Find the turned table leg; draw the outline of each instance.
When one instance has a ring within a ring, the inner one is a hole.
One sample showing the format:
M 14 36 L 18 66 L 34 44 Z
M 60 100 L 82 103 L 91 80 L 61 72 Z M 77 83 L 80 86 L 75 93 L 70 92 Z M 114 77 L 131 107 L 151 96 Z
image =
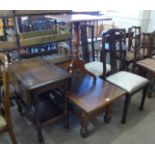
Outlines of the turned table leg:
M 81 71 L 86 73 L 90 75 L 94 78 L 94 84 L 96 81 L 96 76 L 87 70 L 86 70 L 84 66 L 85 62 L 79 58 L 79 51 L 80 35 L 80 24 L 79 22 L 75 22 L 74 25 L 74 38 L 73 43 L 74 45 L 73 58 L 70 65 L 69 66 L 69 73 L 72 74 L 78 69 Z
M 40 143 L 44 143 L 43 135 L 42 134 L 41 130 L 41 126 L 39 114 L 38 108 L 39 108 L 38 102 L 39 104 L 38 100 L 38 96 L 36 95 L 35 94 L 33 101 L 34 101 L 35 113 L 35 118 L 36 124 L 37 134 L 38 142 Z
M 104 117 L 104 122 L 108 124 L 109 123 L 110 123 L 112 118 L 111 114 L 112 110 L 112 104 L 109 104 L 106 109 L 106 111 Z
M 88 126 L 89 120 L 88 115 L 84 112 L 82 112 L 80 118 L 81 129 L 80 130 L 80 134 L 82 138 L 86 138 L 87 137 L 89 133 L 87 128 Z
M 64 91 L 65 103 L 64 101 L 65 109 L 65 118 L 64 125 L 65 129 L 69 130 L 70 129 L 69 116 L 69 109 L 68 104 L 67 93 L 68 87 L 70 83 L 69 84 L 70 80 L 71 79 L 69 79 L 65 81 Z
M 74 38 L 73 42 L 74 46 L 73 57 L 71 64 L 69 66 L 69 73 L 71 73 L 72 74 L 78 67 L 78 62 L 79 64 L 78 60 L 79 61 L 78 57 L 79 51 L 79 40 L 80 42 L 79 38 L 79 34 L 80 36 L 79 31 L 79 24 L 80 26 L 79 22 L 75 22 L 77 23 L 74 23 Z

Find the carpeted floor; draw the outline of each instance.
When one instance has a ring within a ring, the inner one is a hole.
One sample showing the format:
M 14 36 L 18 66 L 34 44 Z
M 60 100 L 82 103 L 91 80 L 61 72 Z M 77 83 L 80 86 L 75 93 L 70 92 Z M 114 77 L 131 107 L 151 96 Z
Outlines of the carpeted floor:
M 79 119 L 74 114 L 70 114 L 70 119 L 71 129 L 68 133 L 64 128 L 63 125 L 63 120 L 53 124 L 47 126 L 43 128 L 42 132 L 44 137 L 45 143 L 52 144 L 65 144 L 63 143 L 72 144 L 89 144 L 96 143 L 94 144 L 101 143 L 99 144 L 120 143 L 155 143 L 155 133 L 154 135 L 155 127 L 155 94 L 152 99 L 146 99 L 144 111 L 139 111 L 138 109 L 140 101 L 141 93 L 137 93 L 133 98 L 130 107 L 127 119 L 127 124 L 124 125 L 120 123 L 123 105 L 124 98 L 120 99 L 117 103 L 114 104 L 113 109 L 113 116 L 112 120 L 110 124 L 105 124 L 103 120 L 103 114 L 96 118 L 92 120 L 93 121 L 89 124 L 89 128 L 90 134 L 86 139 L 81 138 L 79 133 L 80 129 Z M 20 116 L 20 115 L 17 111 L 16 105 L 11 110 L 12 112 L 14 129 L 18 143 L 23 144 L 29 144 L 38 143 L 36 136 L 36 131 L 34 125 L 24 117 Z M 10 139 L 7 133 L 0 136 L 0 143 L 11 143 Z

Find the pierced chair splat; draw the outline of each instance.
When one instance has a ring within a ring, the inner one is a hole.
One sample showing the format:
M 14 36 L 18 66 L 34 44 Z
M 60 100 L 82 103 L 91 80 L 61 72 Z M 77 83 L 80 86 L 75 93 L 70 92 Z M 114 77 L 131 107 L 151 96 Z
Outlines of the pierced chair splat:
M 88 71 L 97 77 L 103 75 L 103 63 L 100 61 L 96 61 L 98 60 L 97 56 L 98 57 L 100 57 L 99 59 L 102 60 L 101 59 L 101 53 L 99 56 L 98 56 L 95 51 L 94 46 L 94 26 L 92 25 L 81 25 L 81 38 L 82 48 L 83 58 L 85 62 L 86 62 L 84 66 L 87 71 Z M 107 74 L 110 73 L 111 69 L 111 66 L 108 64 L 106 64 L 107 72 Z M 89 34 L 90 36 L 90 40 L 88 37 L 88 32 L 87 34 L 88 30 L 90 32 Z M 91 40 L 91 42 L 88 41 Z

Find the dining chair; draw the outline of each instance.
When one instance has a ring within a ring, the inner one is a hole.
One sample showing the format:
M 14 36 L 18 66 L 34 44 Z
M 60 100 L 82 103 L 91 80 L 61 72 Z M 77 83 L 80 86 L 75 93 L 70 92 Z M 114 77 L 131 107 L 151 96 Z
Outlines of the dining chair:
M 11 119 L 10 104 L 10 99 L 9 86 L 9 82 L 8 67 L 8 63 L 7 56 L 3 54 L 0 54 L 0 70 L 1 68 L 0 77 L 1 77 L 0 80 L 0 87 L 1 91 L 0 98 L 0 134 L 5 133 L 3 132 L 8 132 L 13 143 L 17 143 L 16 138 L 14 133 Z
M 98 76 L 102 76 L 103 74 L 103 63 L 99 60 L 101 60 L 100 57 L 101 57 L 100 53 L 96 53 L 95 51 L 94 44 L 94 26 L 92 25 L 81 25 L 81 40 L 82 48 L 83 58 L 85 62 L 86 62 L 84 67 L 86 67 L 84 68 L 93 74 L 93 75 Z M 108 64 L 106 64 L 107 72 L 107 74 L 110 73 L 111 69 L 111 66 Z M 90 33 L 91 31 L 90 36 L 92 38 L 89 38 L 87 31 L 89 30 Z M 91 41 L 91 42 L 89 41 L 90 39 Z
M 140 38 L 141 31 L 141 27 L 139 26 L 132 26 L 128 28 L 128 49 L 129 51 L 133 49 L 131 48 L 134 48 L 135 43 L 133 42 L 135 42 L 135 38 L 138 39 L 136 38 Z
M 150 32 L 151 39 L 145 40 L 145 44 L 146 46 L 150 46 L 150 51 L 148 53 L 148 58 L 152 58 L 150 59 L 146 59 L 144 60 L 146 64 L 145 65 L 145 70 L 147 71 L 143 72 L 143 68 L 142 70 L 143 76 L 147 77 L 150 81 L 150 85 L 148 91 L 148 97 L 151 98 L 153 93 L 153 89 L 155 81 L 154 73 L 154 69 L 155 53 L 155 32 L 154 30 L 151 34 Z M 139 62 L 140 61 L 136 62 L 139 63 Z M 147 64 L 146 62 L 147 60 Z M 153 75 L 152 73 L 153 71 Z M 139 68 L 140 70 L 140 67 Z
M 151 53 L 152 39 L 152 34 L 150 33 L 142 33 L 140 39 L 140 48 L 139 52 L 140 56 L 140 59 L 142 59 L 150 57 Z
M 129 28 L 127 34 L 128 32 L 127 38 L 126 36 L 127 47 L 126 56 L 124 58 L 125 66 L 124 66 L 127 71 L 129 70 L 129 65 L 130 67 L 132 63 L 133 64 L 132 69 L 133 72 L 135 69 L 135 62 L 138 56 L 137 55 L 137 49 L 139 44 L 137 43 L 140 43 L 140 39 L 141 29 L 139 26 L 133 26 Z M 119 56 L 118 58 L 120 58 Z
M 125 100 L 123 114 L 122 119 L 122 123 L 126 123 L 126 119 L 128 111 L 129 106 L 131 102 L 131 99 L 133 95 L 141 90 L 143 90 L 142 98 L 141 99 L 140 110 L 144 109 L 143 108 L 146 95 L 147 88 L 149 84 L 149 80 L 133 73 L 132 73 L 125 71 L 121 71 L 117 72 L 120 67 L 124 62 L 122 61 L 126 55 L 126 54 L 123 49 L 122 43 L 122 39 L 124 35 L 125 32 L 124 29 L 112 29 L 103 34 L 102 39 L 102 52 L 103 66 L 105 66 L 106 56 L 105 47 L 107 42 L 107 38 L 108 38 L 110 55 L 110 59 L 111 69 L 112 75 L 106 77 L 106 80 L 115 85 L 121 88 L 126 91 L 126 95 Z M 121 58 L 118 62 L 116 54 L 119 52 Z M 103 67 L 104 71 L 103 69 L 104 77 L 106 74 L 106 67 Z M 115 48 L 117 47 L 116 44 L 119 46 L 119 50 Z M 119 35 L 119 40 L 118 37 L 118 33 Z M 119 61 L 119 65 L 118 63 Z
M 141 33 L 141 28 L 138 26 L 133 26 L 131 27 L 130 27 L 127 33 L 128 34 L 126 38 L 127 39 L 126 42 L 128 42 L 127 48 L 126 51 L 126 56 L 124 58 L 124 67 L 127 71 L 130 70 L 133 72 L 135 72 L 136 68 L 136 62 L 139 60 L 149 57 L 151 49 L 151 34 L 149 33 Z M 120 56 L 117 56 L 118 59 L 120 59 Z M 132 67 L 131 65 L 132 63 Z

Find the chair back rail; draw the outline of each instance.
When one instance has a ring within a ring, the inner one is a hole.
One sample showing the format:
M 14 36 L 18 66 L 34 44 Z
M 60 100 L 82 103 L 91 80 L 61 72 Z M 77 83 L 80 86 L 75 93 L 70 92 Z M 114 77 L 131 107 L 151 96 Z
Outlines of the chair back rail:
M 124 46 L 126 46 L 126 33 L 125 29 L 119 29 L 115 28 L 117 29 L 111 29 L 104 33 L 103 32 L 102 39 L 102 53 L 101 51 L 102 58 L 102 62 L 106 63 L 106 57 L 108 52 L 106 52 L 107 50 L 107 43 L 109 48 L 110 49 L 108 49 L 110 57 L 111 71 L 113 73 L 117 72 L 119 69 L 120 71 L 123 65 L 124 60 L 126 53 L 126 49 L 125 51 Z M 119 55 L 120 58 L 120 62 L 118 66 L 117 62 L 117 55 Z M 104 67 L 105 70 L 103 71 L 105 72 L 106 68 L 105 68 L 106 66 L 103 64 L 105 67 Z
M 83 58 L 86 62 L 95 61 L 95 56 L 94 41 L 94 26 L 92 25 L 87 24 L 83 24 L 82 26 L 81 24 L 81 40 L 82 48 Z M 88 40 L 90 37 L 90 42 Z M 89 47 L 91 46 L 91 50 Z M 89 45 L 90 43 L 90 46 Z
M 151 34 L 151 50 L 150 57 L 151 57 L 155 55 L 155 32 L 154 30 Z

